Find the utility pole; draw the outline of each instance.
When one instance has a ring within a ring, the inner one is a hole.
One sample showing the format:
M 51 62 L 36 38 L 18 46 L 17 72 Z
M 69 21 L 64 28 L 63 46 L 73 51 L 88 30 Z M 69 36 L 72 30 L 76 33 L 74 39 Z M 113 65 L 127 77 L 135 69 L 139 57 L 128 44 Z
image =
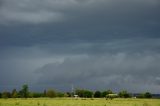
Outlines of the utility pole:
M 74 85 L 72 83 L 71 88 L 71 95 L 73 98 L 75 93 L 74 89 Z

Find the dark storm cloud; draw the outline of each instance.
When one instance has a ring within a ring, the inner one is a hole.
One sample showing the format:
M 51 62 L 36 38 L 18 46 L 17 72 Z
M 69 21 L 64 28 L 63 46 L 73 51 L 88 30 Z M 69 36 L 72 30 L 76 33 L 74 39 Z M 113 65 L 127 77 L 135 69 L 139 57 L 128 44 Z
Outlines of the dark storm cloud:
M 159 29 L 160 25 L 159 18 L 160 20 L 159 9 L 160 5 L 159 1 L 155 0 L 130 1 L 126 0 L 116 1 L 118 0 L 102 0 L 98 1 L 92 0 L 83 1 L 73 0 L 62 0 L 58 1 L 52 0 L 43 1 L 39 2 L 38 0 L 32 1 L 20 0 L 22 1 L 16 0 L 11 1 L 7 0 L 3 3 L 0 13 L 1 18 L 0 20 L 1 24 L 0 28 L 1 38 L 1 45 L 24 46 L 31 46 L 37 44 L 45 44 L 51 42 L 62 42 L 60 43 L 67 42 L 78 41 L 91 42 L 105 42 L 108 40 L 124 38 L 139 37 L 155 37 L 157 38 L 160 33 L 158 29 Z
M 64 85 L 68 84 L 68 85 L 73 83 L 77 86 L 84 87 L 92 89 L 97 88 L 105 89 L 107 88 L 111 88 L 115 90 L 120 89 L 128 89 L 128 90 L 137 92 L 142 88 L 143 88 L 143 90 L 153 89 L 149 91 L 151 91 L 155 88 L 155 93 L 158 89 L 153 87 L 157 85 L 157 78 L 159 78 L 159 68 L 160 56 L 159 54 L 151 55 L 153 56 L 147 55 L 136 54 L 132 55 L 128 55 L 124 53 L 121 53 L 117 54 L 110 54 L 97 57 L 92 57 L 82 56 L 79 58 L 74 58 L 66 59 L 65 61 L 61 63 L 47 64 L 42 67 L 38 71 L 41 75 L 39 84 L 40 83 L 45 84 L 50 83 L 48 84 L 59 85 Z M 136 88 L 132 88 L 131 84 L 136 85 L 137 87 Z M 138 85 L 145 85 L 149 88 L 146 88 L 141 86 L 137 86 Z M 154 86 L 149 87 L 152 84 Z M 127 85 L 131 85 L 129 86 L 127 88 Z
M 127 89 L 131 91 L 137 92 L 145 90 L 158 92 L 159 80 L 159 68 L 158 63 L 160 63 L 160 30 L 159 32 L 160 24 L 160 0 L 81 0 L 22 0 L 1 0 L 0 3 L 0 69 L 2 74 L 0 74 L 1 78 L 0 83 L 2 85 L 19 85 L 25 83 L 33 84 L 38 89 L 44 89 L 39 86 L 47 87 L 51 86 L 60 89 L 68 89 L 71 83 L 75 84 L 79 87 L 94 89 L 100 89 L 111 88 L 115 90 L 123 89 Z M 151 87 L 148 85 L 154 85 Z

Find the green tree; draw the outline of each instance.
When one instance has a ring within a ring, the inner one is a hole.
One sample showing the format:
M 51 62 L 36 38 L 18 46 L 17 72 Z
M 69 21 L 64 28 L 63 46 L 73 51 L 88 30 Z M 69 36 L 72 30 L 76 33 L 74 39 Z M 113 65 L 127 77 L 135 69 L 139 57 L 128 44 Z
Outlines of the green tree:
M 10 92 L 4 91 L 2 94 L 2 98 L 10 98 L 11 96 Z
M 93 94 L 93 92 L 88 90 L 85 90 L 84 93 L 84 97 L 88 98 L 92 98 Z
M 36 98 L 43 97 L 43 93 L 37 92 L 33 92 L 32 95 L 33 93 L 33 98 Z
M 20 97 L 24 98 L 28 98 L 29 96 L 29 89 L 27 84 L 23 85 L 21 90 L 19 92 Z
M 147 98 L 152 98 L 152 94 L 150 92 L 146 92 L 145 94 L 144 92 L 144 97 Z
M 107 95 L 109 94 L 113 94 L 113 91 L 112 90 L 108 90 L 106 91 Z
M 67 97 L 71 97 L 72 96 L 70 92 L 66 92 Z
M 47 94 L 46 90 L 44 90 L 43 95 L 43 97 L 46 97 L 46 92 Z
M 137 96 L 137 98 L 152 98 L 152 94 L 149 92 L 145 92 L 147 93 L 142 93 Z
M 122 98 L 128 98 L 132 96 L 126 91 L 122 91 L 120 92 L 119 92 L 118 96 Z
M 18 97 L 18 93 L 16 89 L 13 89 L 11 95 L 12 98 L 17 98 Z
M 80 97 L 84 97 L 84 90 L 80 89 L 76 89 L 75 93 Z
M 101 92 L 100 91 L 96 91 L 94 94 L 95 99 L 96 98 L 100 98 L 101 96 Z
M 110 90 L 105 90 L 107 91 L 103 91 L 101 96 L 104 97 L 106 97 L 106 95 L 111 94 L 112 94 L 114 93 Z
M 64 97 L 64 93 L 60 92 L 57 92 L 57 97 Z
M 102 97 L 106 97 L 107 93 L 107 91 L 103 91 L 102 93 Z
M 56 97 L 56 93 L 55 90 L 51 89 L 49 89 L 48 91 L 47 89 L 46 96 L 52 98 Z
M 69 97 L 68 93 L 64 93 L 64 97 Z
M 2 97 L 2 93 L 0 91 L 0 99 Z
M 75 93 L 80 97 L 91 98 L 93 94 L 93 92 L 88 90 L 78 89 L 77 88 Z
M 140 93 L 142 94 L 138 94 L 137 97 L 138 98 L 144 98 L 144 93 Z

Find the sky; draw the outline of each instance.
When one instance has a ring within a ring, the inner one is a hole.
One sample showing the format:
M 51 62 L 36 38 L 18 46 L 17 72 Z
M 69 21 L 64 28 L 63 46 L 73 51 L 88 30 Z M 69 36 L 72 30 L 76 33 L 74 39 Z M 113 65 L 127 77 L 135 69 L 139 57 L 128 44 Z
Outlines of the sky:
M 30 89 L 36 91 L 42 91 L 46 89 L 52 88 L 63 91 L 70 91 L 72 84 L 76 88 L 95 90 L 104 90 L 111 89 L 114 91 L 128 90 L 130 92 L 143 92 L 148 91 L 152 93 L 160 93 L 160 21 L 160 0 L 0 0 L 0 91 L 10 90 L 14 88 L 20 89 L 23 84 L 28 84 Z

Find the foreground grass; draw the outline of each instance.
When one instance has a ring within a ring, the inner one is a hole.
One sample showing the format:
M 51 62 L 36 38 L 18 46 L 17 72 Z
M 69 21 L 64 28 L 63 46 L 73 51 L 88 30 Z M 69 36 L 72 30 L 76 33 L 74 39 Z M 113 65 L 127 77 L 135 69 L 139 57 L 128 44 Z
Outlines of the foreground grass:
M 93 99 L 95 100 L 88 99 L 84 100 L 80 99 L 77 100 L 68 98 L 55 98 L 51 99 L 47 98 L 39 98 L 37 99 L 0 99 L 0 106 L 160 106 L 160 100 L 158 99 L 116 99 L 112 100 L 98 99 Z

